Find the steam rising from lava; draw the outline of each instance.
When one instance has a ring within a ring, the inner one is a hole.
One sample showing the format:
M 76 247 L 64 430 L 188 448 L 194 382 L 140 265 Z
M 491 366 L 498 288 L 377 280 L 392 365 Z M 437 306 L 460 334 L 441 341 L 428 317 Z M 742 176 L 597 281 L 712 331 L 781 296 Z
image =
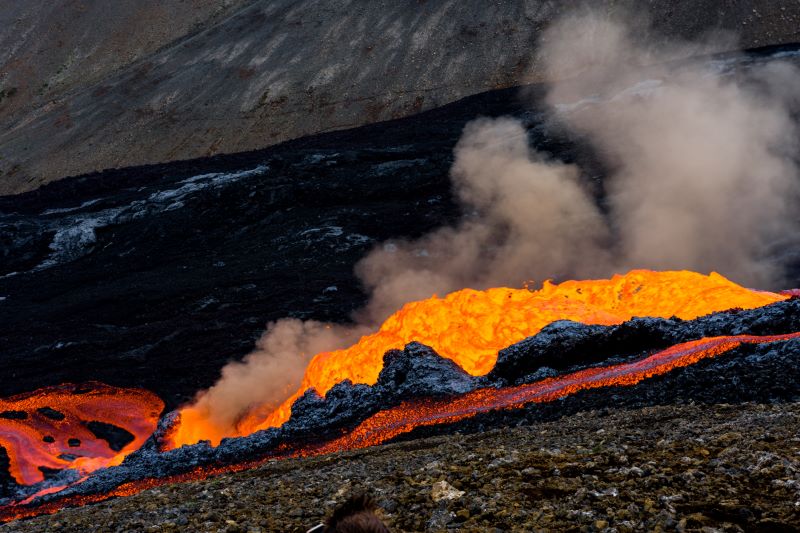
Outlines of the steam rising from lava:
M 457 197 L 470 215 L 456 226 L 442 228 L 416 241 L 399 243 L 373 251 L 357 267 L 357 272 L 373 295 L 367 309 L 369 320 L 380 321 L 407 301 L 420 299 L 466 287 L 481 289 L 501 285 L 518 286 L 521 281 L 533 277 L 574 274 L 589 277 L 607 274 L 611 258 L 606 248 L 609 233 L 593 200 L 580 181 L 579 168 L 547 159 L 529 149 L 525 130 L 518 121 L 508 118 L 480 119 L 468 124 L 455 150 L 455 159 L 451 175 Z
M 314 355 L 320 352 L 347 346 L 369 331 L 365 328 L 331 325 L 315 321 L 303 321 L 295 319 L 284 319 L 268 325 L 267 330 L 257 342 L 256 350 L 245 357 L 243 361 L 230 363 L 222 369 L 221 377 L 216 384 L 198 396 L 192 410 L 182 412 L 182 428 L 186 437 L 194 442 L 204 439 L 235 435 L 236 426 L 244 415 L 264 418 L 293 393 L 301 381 L 305 367 Z
M 557 116 L 571 132 L 582 136 L 595 146 L 612 170 L 605 183 L 611 212 L 608 222 L 619 244 L 614 256 L 616 269 L 638 268 L 714 270 L 749 286 L 768 286 L 782 283 L 780 265 L 766 259 L 767 247 L 777 239 L 797 229 L 797 219 L 790 213 L 798 193 L 797 132 L 790 114 L 798 108 L 800 73 L 791 65 L 774 61 L 737 76 L 714 72 L 721 64 L 707 61 L 669 62 L 676 57 L 709 49 L 710 45 L 668 44 L 647 48 L 633 38 L 629 27 L 585 14 L 564 19 L 546 32 L 540 52 L 547 65 L 548 78 L 554 80 L 547 101 L 556 109 L 567 110 L 563 103 L 600 99 L 603 105 L 579 105 Z
M 715 270 L 750 286 L 773 286 L 781 282 L 780 265 L 765 259 L 769 244 L 798 226 L 793 208 L 797 196 L 798 170 L 791 154 L 796 153 L 797 133 L 790 117 L 800 99 L 785 88 L 800 86 L 800 74 L 791 66 L 774 62 L 752 69 L 744 76 L 721 75 L 711 60 L 673 60 L 705 47 L 659 41 L 657 49 L 641 47 L 626 26 L 588 13 L 561 20 L 544 34 L 539 53 L 552 84 L 547 99 L 554 121 L 595 148 L 608 169 L 602 209 L 586 186 L 580 168 L 552 160 L 530 148 L 524 126 L 513 118 L 479 119 L 467 126 L 457 146 L 451 175 L 454 191 L 466 214 L 460 222 L 417 239 L 375 249 L 356 268 L 372 298 L 357 318 L 360 325 L 347 327 L 291 320 L 271 324 L 255 351 L 241 363 L 228 364 L 216 386 L 199 394 L 196 404 L 181 412 L 182 431 L 194 426 L 197 439 L 232 435 L 242 418 L 261 419 L 298 386 L 311 355 L 344 347 L 377 326 L 404 303 L 467 287 L 516 286 L 524 279 L 596 277 L 635 268 Z

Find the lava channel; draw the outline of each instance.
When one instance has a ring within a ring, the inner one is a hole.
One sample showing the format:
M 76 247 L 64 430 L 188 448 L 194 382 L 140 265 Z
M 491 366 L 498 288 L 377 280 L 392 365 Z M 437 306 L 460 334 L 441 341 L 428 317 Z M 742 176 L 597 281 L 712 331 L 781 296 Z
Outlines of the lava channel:
M 292 405 L 306 390 L 314 388 L 321 397 L 336 384 L 346 380 L 371 385 L 375 383 L 383 367 L 383 356 L 389 350 L 402 348 L 413 340 L 427 345 L 443 357 L 450 359 L 472 376 L 486 375 L 495 366 L 498 351 L 537 333 L 545 326 L 557 320 L 567 320 L 596 325 L 615 325 L 635 317 L 679 318 L 688 320 L 712 313 L 736 308 L 752 309 L 790 298 L 791 294 L 780 294 L 744 288 L 716 273 L 705 275 L 688 271 L 665 271 L 636 270 L 604 280 L 566 281 L 556 285 L 546 281 L 540 290 L 496 288 L 481 291 L 465 289 L 447 295 L 409 303 L 387 319 L 376 333 L 362 337 L 357 343 L 346 349 L 317 354 L 308 365 L 300 387 L 278 407 L 270 410 L 258 406 L 240 420 L 235 433 L 215 426 L 209 413 L 193 405 L 181 409 L 179 423 L 173 430 L 165 447 L 171 449 L 205 440 L 218 444 L 222 438 L 245 436 L 259 430 L 280 426 L 290 418 Z

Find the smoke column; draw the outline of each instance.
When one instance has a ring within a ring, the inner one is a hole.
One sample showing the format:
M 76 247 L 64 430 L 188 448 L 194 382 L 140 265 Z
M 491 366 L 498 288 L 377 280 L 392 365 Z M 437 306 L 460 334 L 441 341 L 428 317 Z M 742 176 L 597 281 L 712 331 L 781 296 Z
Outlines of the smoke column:
M 270 325 L 253 354 L 224 368 L 217 384 L 199 395 L 194 406 L 221 434 L 230 434 L 242 416 L 271 409 L 296 389 L 311 355 L 350 345 L 406 302 L 467 287 L 516 286 L 528 279 L 606 276 L 632 268 L 716 270 L 738 282 L 763 288 L 781 283 L 781 266 L 764 259 L 768 245 L 797 228 L 795 205 L 798 191 L 797 133 L 789 115 L 798 107 L 800 76 L 792 66 L 775 62 L 751 69 L 744 75 L 721 75 L 713 61 L 684 59 L 710 49 L 708 43 L 695 44 L 658 42 L 655 48 L 636 41 L 625 25 L 587 12 L 558 21 L 543 35 L 538 54 L 551 84 L 547 99 L 553 120 L 594 147 L 610 171 L 604 182 L 607 206 L 602 211 L 584 185 L 580 168 L 550 159 L 530 148 L 524 126 L 513 118 L 480 119 L 468 124 L 457 146 L 451 175 L 455 196 L 464 208 L 463 220 L 413 241 L 402 241 L 375 249 L 357 265 L 357 272 L 371 296 L 368 305 L 357 316 L 357 326 L 329 326 L 287 319 Z
M 478 288 L 501 285 L 519 286 L 522 281 L 533 276 L 603 275 L 607 270 L 610 259 L 605 251 L 608 234 L 599 211 L 580 181 L 578 168 L 547 159 L 529 149 L 526 132 L 518 121 L 508 118 L 480 119 L 468 124 L 456 147 L 451 176 L 457 198 L 471 215 L 455 226 L 442 228 L 416 241 L 396 243 L 393 247 L 376 249 L 358 264 L 357 272 L 373 296 L 367 308 L 367 317 L 378 323 L 406 302 L 467 287 Z
M 235 435 L 237 423 L 246 415 L 269 414 L 297 389 L 302 379 L 304 370 L 311 358 L 319 352 L 348 347 L 370 331 L 366 326 L 342 326 L 295 319 L 284 319 L 268 324 L 267 330 L 256 343 L 256 349 L 239 362 L 231 362 L 224 367 L 216 384 L 198 394 L 192 406 L 191 421 L 196 426 L 197 440 L 212 438 L 218 440 L 223 437 Z
M 546 32 L 541 50 L 550 79 L 564 80 L 564 74 L 580 72 L 580 76 L 552 84 L 547 100 L 556 110 L 565 109 L 564 103 L 600 98 L 602 105 L 585 105 L 557 114 L 569 131 L 585 137 L 614 170 L 605 182 L 611 213 L 609 223 L 616 231 L 615 270 L 636 268 L 715 270 L 740 283 L 761 288 L 782 283 L 780 265 L 765 259 L 767 246 L 798 227 L 792 209 L 797 196 L 797 132 L 790 113 L 796 108 L 800 75 L 791 65 L 772 62 L 738 76 L 716 75 L 714 62 L 704 61 L 670 62 L 688 51 L 711 49 L 710 45 L 660 44 L 656 53 L 636 41 L 624 25 L 585 14 L 564 19 Z

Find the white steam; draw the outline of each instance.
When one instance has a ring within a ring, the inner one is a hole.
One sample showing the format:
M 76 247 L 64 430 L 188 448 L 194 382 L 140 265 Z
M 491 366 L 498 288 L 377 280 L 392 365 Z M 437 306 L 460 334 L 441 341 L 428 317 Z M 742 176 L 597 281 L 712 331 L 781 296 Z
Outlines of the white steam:
M 706 44 L 651 42 L 648 48 L 635 40 L 626 26 L 588 13 L 561 20 L 545 33 L 538 51 L 552 85 L 547 98 L 555 120 L 595 149 L 609 171 L 604 181 L 605 205 L 600 209 L 579 168 L 550 159 L 530 149 L 524 127 L 512 118 L 481 119 L 468 124 L 456 148 L 451 176 L 455 194 L 466 214 L 458 224 L 437 230 L 417 240 L 376 248 L 356 268 L 372 298 L 357 318 L 361 326 L 332 328 L 318 323 L 284 320 L 270 326 L 253 354 L 224 368 L 218 384 L 200 394 L 196 403 L 218 427 L 233 428 L 237 420 L 255 406 L 275 406 L 297 388 L 310 355 L 348 345 L 406 302 L 467 287 L 516 286 L 529 279 L 606 276 L 633 268 L 715 270 L 742 284 L 765 287 L 781 283 L 781 267 L 765 257 L 770 243 L 798 229 L 795 208 L 798 190 L 797 132 L 790 116 L 799 103 L 800 74 L 792 66 L 775 62 L 732 76 L 719 76 L 708 60 L 674 60 L 709 49 Z

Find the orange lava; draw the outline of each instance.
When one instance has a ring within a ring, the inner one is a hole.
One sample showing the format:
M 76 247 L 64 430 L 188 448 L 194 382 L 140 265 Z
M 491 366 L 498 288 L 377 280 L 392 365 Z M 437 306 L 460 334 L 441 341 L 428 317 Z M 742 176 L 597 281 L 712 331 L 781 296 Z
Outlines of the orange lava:
M 310 387 L 323 395 L 335 384 L 347 379 L 355 383 L 375 384 L 382 367 L 384 353 L 391 349 L 400 349 L 413 340 L 432 347 L 440 355 L 451 359 L 472 375 L 484 375 L 493 368 L 499 350 L 533 335 L 553 321 L 565 319 L 588 324 L 614 325 L 638 316 L 691 319 L 714 312 L 736 308 L 751 309 L 786 299 L 791 295 L 750 290 L 742 287 L 715 273 L 704 275 L 687 271 L 660 272 L 637 270 L 605 280 L 569 281 L 556 285 L 546 281 L 540 290 L 497 288 L 482 291 L 464 289 L 440 298 L 434 296 L 426 300 L 409 303 L 385 321 L 376 333 L 363 337 L 350 348 L 317 354 L 308 365 L 300 388 L 266 417 L 256 416 L 244 417 L 233 435 L 213 425 L 203 413 L 192 407 L 182 408 L 179 422 L 165 447 L 174 448 L 204 440 L 218 444 L 221 438 L 246 435 L 261 429 L 279 426 L 289 419 L 293 402 Z
M 739 336 L 708 338 L 676 345 L 635 362 L 584 370 L 530 384 L 500 389 L 486 388 L 453 398 L 434 400 L 414 400 L 372 415 L 350 432 L 319 445 L 303 447 L 283 447 L 276 453 L 260 460 L 218 467 L 198 467 L 186 473 L 162 478 L 152 478 L 126 483 L 107 493 L 68 497 L 36 506 L 14 505 L 0 508 L 0 522 L 4 522 L 54 512 L 66 506 L 78 506 L 102 501 L 115 496 L 128 496 L 163 484 L 203 479 L 224 473 L 240 471 L 258 466 L 268 460 L 318 456 L 339 451 L 359 449 L 380 444 L 416 428 L 455 422 L 494 410 L 519 408 L 527 404 L 549 402 L 583 390 L 614 386 L 630 386 L 648 378 L 664 374 L 674 369 L 691 365 L 701 360 L 721 355 L 743 344 L 756 344 L 782 341 L 800 337 L 798 333 L 768 336 Z
M 604 387 L 634 385 L 645 379 L 666 373 L 674 369 L 691 365 L 703 359 L 720 355 L 746 343 L 753 344 L 782 341 L 800 337 L 799 333 L 769 336 L 738 336 L 706 338 L 677 345 L 635 362 L 583 370 L 566 375 L 516 387 L 480 389 L 451 399 L 411 401 L 377 413 L 364 421 L 351 432 L 314 448 L 300 451 L 301 456 L 324 454 L 367 447 L 377 445 L 419 427 L 456 422 L 483 413 L 500 409 L 516 409 L 530 403 L 542 403 L 562 398 L 579 391 Z
M 42 481 L 45 477 L 39 467 L 49 469 L 74 469 L 85 474 L 100 468 L 119 464 L 130 453 L 138 449 L 155 430 L 164 404 L 155 394 L 142 389 L 126 389 L 113 387 L 99 383 L 90 383 L 85 385 L 64 385 L 42 389 L 0 400 L 0 444 L 7 452 L 10 463 L 10 473 L 17 483 L 27 485 Z M 133 440 L 118 451 L 113 450 L 106 441 L 99 438 L 85 425 L 92 421 L 110 424 L 126 430 L 133 435 Z

